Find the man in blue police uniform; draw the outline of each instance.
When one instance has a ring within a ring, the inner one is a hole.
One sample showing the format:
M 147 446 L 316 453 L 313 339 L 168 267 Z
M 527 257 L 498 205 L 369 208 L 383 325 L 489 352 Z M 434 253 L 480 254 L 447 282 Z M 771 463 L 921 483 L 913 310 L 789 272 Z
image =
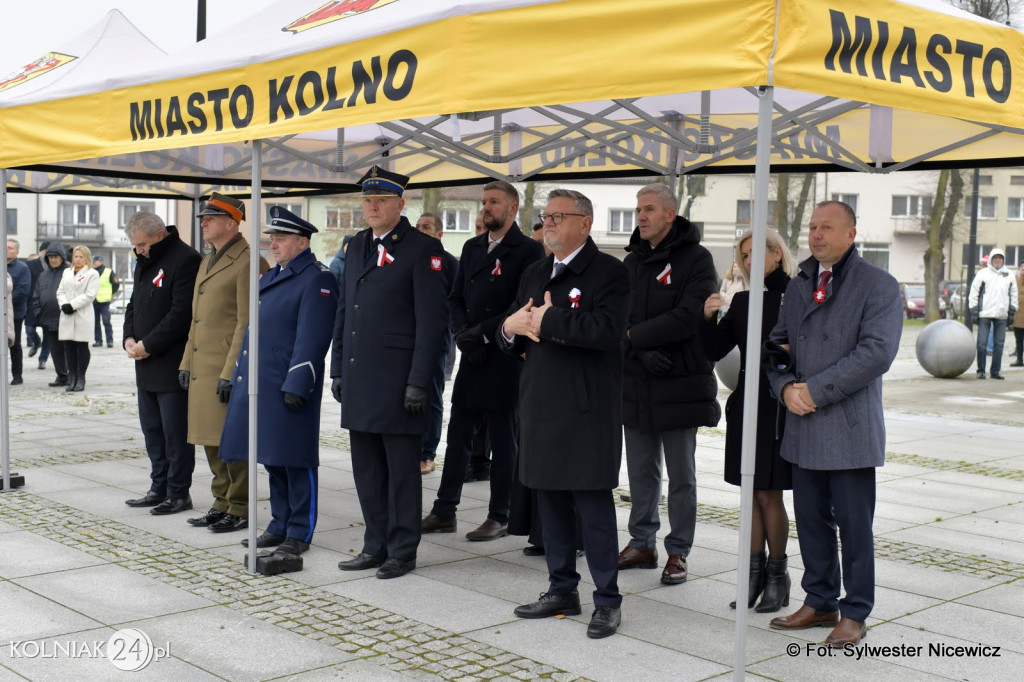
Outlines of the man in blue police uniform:
M 419 465 L 423 434 L 428 426 L 428 392 L 443 349 L 448 316 L 446 299 L 449 283 L 443 267 L 443 248 L 440 241 L 417 231 L 401 213 L 404 206 L 403 193 L 409 178 L 374 166 L 361 178 L 363 219 L 369 226 L 350 241 L 335 325 L 331 367 L 333 397 L 342 404 L 341 426 L 350 430 L 353 473 L 365 525 L 362 551 L 353 559 L 339 563 L 340 570 L 378 569 L 376 576 L 382 579 L 399 577 L 414 569 L 420 534 L 422 489 Z
M 324 360 L 330 343 L 338 297 L 337 281 L 328 268 L 317 261 L 309 246 L 309 238 L 318 229 L 280 206 L 271 208 L 271 225 L 265 232 L 271 235 L 271 255 L 278 263 L 260 279 L 258 430 L 257 461 L 265 466 L 269 479 L 272 518 L 265 532 L 257 538 L 257 548 L 278 546 L 274 553 L 300 555 L 308 549 L 317 520 L 320 410 L 325 374 Z M 226 462 L 245 461 L 248 457 L 249 336 L 247 332 L 237 360 L 219 454 Z
M 469 541 L 488 541 L 507 535 L 511 490 L 517 454 L 514 412 L 518 403 L 521 360 L 503 352 L 492 339 L 516 295 L 521 278 L 527 266 L 543 257 L 542 245 L 523 235 L 516 221 L 520 197 L 514 186 L 504 181 L 493 181 L 484 186 L 481 214 L 486 233 L 466 241 L 463 248 L 456 282 L 449 299 L 451 322 L 462 357 L 454 385 L 443 476 L 431 513 L 422 520 L 422 532 L 455 532 L 457 523 L 456 512 L 469 466 L 474 436 L 479 425 L 486 422 L 493 458 L 490 469 L 490 497 L 487 517 L 483 524 L 465 535 Z

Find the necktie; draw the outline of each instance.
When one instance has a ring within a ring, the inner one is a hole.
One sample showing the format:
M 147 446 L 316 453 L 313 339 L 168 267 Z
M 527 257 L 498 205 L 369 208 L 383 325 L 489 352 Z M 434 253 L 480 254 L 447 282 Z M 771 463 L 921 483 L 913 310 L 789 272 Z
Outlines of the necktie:
M 832 277 L 832 272 L 828 270 L 822 272 L 819 279 L 818 289 L 825 289 L 830 281 Z
M 500 243 L 492 240 L 489 240 L 488 245 L 488 253 L 492 252 L 497 246 Z
M 554 265 L 552 279 L 556 277 L 561 274 L 564 269 L 566 268 L 566 264 L 561 262 L 556 262 Z

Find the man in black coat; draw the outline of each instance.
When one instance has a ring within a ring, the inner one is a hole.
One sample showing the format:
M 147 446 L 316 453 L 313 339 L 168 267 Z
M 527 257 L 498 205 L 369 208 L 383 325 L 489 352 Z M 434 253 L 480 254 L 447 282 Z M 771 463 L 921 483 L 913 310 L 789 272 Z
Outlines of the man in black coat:
M 595 610 L 586 634 L 595 639 L 614 634 L 619 626 L 621 598 L 617 585 L 617 550 L 616 516 L 612 491 L 617 486 L 621 455 L 621 340 L 625 330 L 629 289 L 627 271 L 618 259 L 600 252 L 589 236 L 594 213 L 590 200 L 577 191 L 552 190 L 543 217 L 546 244 L 553 255 L 533 263 L 525 272 L 515 300 L 495 338 L 512 356 L 526 355 L 521 377 L 519 410 L 522 440 L 519 452 L 519 475 L 523 484 L 537 491 L 550 588 L 537 602 L 516 607 L 515 614 L 526 619 L 581 612 L 577 587 L 580 577 L 576 570 L 576 518 L 581 522 L 584 547 L 593 580 Z
M 133 507 L 152 507 L 150 514 L 165 515 L 192 509 L 190 490 L 195 462 L 195 447 L 187 441 L 188 392 L 179 385 L 178 375 L 191 321 L 193 291 L 201 257 L 195 249 L 182 242 L 174 226 L 165 226 L 161 218 L 150 212 L 138 211 L 129 220 L 124 230 L 137 255 L 132 295 L 126 308 L 123 330 L 123 346 L 129 357 L 135 361 L 139 418 L 151 464 L 151 483 L 149 491 L 142 497 L 127 500 L 126 504 Z
M 443 393 L 446 376 L 450 377 L 449 358 L 454 356 L 452 332 L 446 317 L 446 329 L 444 347 L 430 387 L 430 414 L 428 430 L 423 433 L 420 471 L 423 475 L 433 472 L 435 468 L 436 449 L 439 443 L 443 418 Z M 439 216 L 425 211 L 418 219 L 415 226 L 417 230 L 427 235 L 440 240 L 443 236 L 443 225 Z M 449 278 L 449 296 L 459 263 L 458 259 L 442 247 L 443 251 L 443 267 L 445 275 Z
M 349 245 L 334 331 L 331 370 L 333 396 L 341 403 L 341 426 L 350 430 L 353 474 L 365 524 L 364 543 L 359 555 L 338 565 L 341 570 L 379 569 L 376 574 L 381 579 L 397 578 L 414 569 L 420 534 L 422 487 L 419 466 L 422 438 L 428 422 L 428 391 L 442 352 L 447 324 L 446 300 L 449 282 L 443 271 L 443 248 L 440 241 L 418 232 L 401 213 L 405 203 L 401 196 L 409 178 L 374 166 L 361 180 L 363 218 L 370 228 L 357 234 Z
M 20 244 L 15 238 L 9 238 L 6 243 L 7 268 L 13 283 L 13 287 L 10 293 L 13 309 L 15 332 L 15 338 L 14 345 L 10 347 L 10 354 L 12 378 L 11 385 L 18 385 L 23 383 L 23 350 L 21 344 L 21 335 L 23 324 L 28 313 L 32 284 L 32 278 L 27 264 L 18 259 Z
M 515 220 L 519 205 L 518 191 L 508 182 L 494 181 L 484 186 L 482 215 L 486 233 L 466 241 L 459 263 L 457 280 L 449 298 L 451 321 L 462 356 L 453 391 L 443 476 L 431 513 L 422 522 L 422 532 L 454 532 L 456 528 L 456 511 L 468 469 L 475 431 L 486 420 L 493 458 L 490 470 L 490 498 L 487 518 L 481 526 L 465 535 L 471 541 L 487 541 L 507 535 L 511 487 L 518 448 L 514 425 L 514 413 L 518 400 L 520 360 L 504 353 L 493 340 L 495 333 L 514 299 L 523 273 L 530 264 L 543 256 L 542 246 L 522 234 Z
M 663 584 L 679 584 L 687 580 L 687 558 L 693 543 L 697 510 L 695 465 L 696 427 L 717 425 L 721 415 L 712 363 L 705 358 L 697 335 L 705 301 L 716 289 L 716 272 L 711 254 L 701 245 L 698 227 L 676 214 L 677 202 L 674 194 L 664 183 L 642 187 L 637 194 L 638 227 L 633 231 L 625 263 L 630 274 L 631 294 L 629 318 L 626 334 L 623 385 L 623 421 L 632 508 L 629 521 L 630 541 L 619 557 L 619 569 L 658 567 L 656 535 L 660 527 L 659 506 L 662 492 L 662 455 L 669 477 L 668 512 L 670 531 L 664 540 L 668 558 L 660 579 Z

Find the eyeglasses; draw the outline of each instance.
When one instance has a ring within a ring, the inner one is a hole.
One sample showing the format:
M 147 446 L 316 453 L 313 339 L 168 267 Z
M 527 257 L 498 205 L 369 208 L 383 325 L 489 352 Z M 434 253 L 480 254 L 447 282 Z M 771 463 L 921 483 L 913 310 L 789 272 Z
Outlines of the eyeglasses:
M 545 214 L 541 214 L 537 217 L 543 222 L 547 222 L 548 218 L 555 224 L 561 224 L 565 216 L 571 216 L 586 217 L 586 214 L 558 212 L 557 213 Z

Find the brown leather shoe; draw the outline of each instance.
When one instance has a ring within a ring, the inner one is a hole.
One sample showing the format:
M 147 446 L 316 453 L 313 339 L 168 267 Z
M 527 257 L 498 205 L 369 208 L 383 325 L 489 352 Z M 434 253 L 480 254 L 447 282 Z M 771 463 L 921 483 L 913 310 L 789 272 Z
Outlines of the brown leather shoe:
M 839 611 L 818 611 L 804 604 L 795 612 L 787 616 L 773 618 L 769 624 L 772 629 L 787 630 L 793 630 L 806 629 L 814 627 L 835 627 L 839 621 Z
M 471 541 L 487 541 L 503 537 L 507 535 L 507 526 L 491 519 L 488 519 L 476 529 L 466 534 L 466 538 Z
M 681 555 L 669 555 L 669 557 L 660 579 L 660 582 L 667 585 L 680 584 L 687 580 L 687 558 Z
M 452 533 L 456 531 L 457 527 L 457 522 L 456 518 L 443 518 L 431 513 L 424 517 L 421 523 L 421 533 Z
M 620 552 L 618 559 L 618 569 L 623 570 L 633 568 L 655 569 L 658 565 L 658 559 L 657 550 L 638 550 L 630 546 L 628 546 Z
M 827 638 L 826 641 L 832 648 L 841 648 L 848 644 L 858 644 L 866 635 L 867 628 L 864 622 L 856 621 L 849 618 L 843 617 Z
M 434 471 L 436 467 L 434 460 L 425 459 L 420 461 L 420 471 L 421 475 L 425 475 L 430 473 Z

